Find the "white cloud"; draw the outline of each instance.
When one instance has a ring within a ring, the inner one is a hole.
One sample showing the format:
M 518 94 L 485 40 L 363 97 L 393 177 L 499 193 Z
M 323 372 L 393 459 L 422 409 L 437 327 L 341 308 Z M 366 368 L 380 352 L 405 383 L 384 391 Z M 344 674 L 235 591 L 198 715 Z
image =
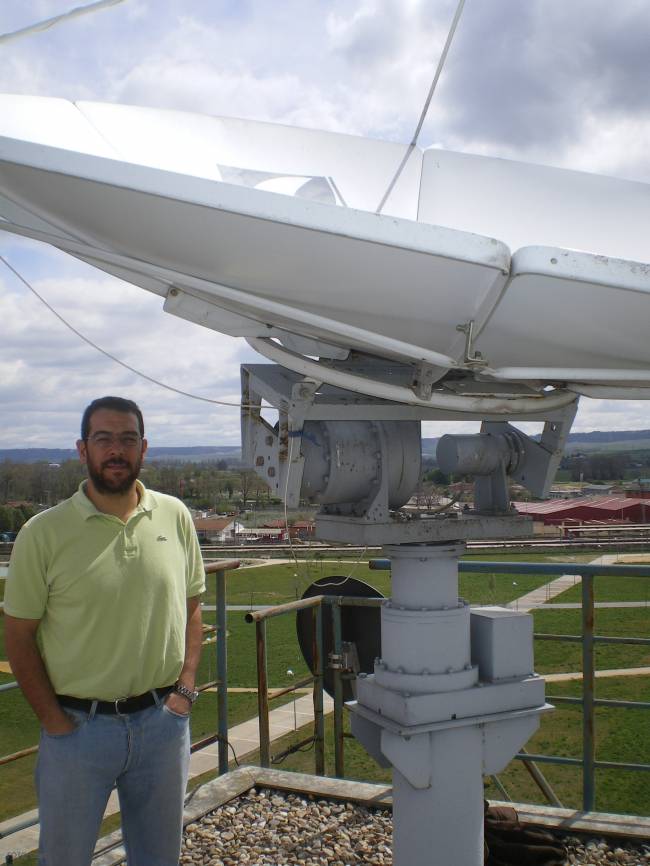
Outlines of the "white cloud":
M 128 0 L 120 5 L 5 46 L 0 74 L 0 90 L 124 102 L 261 119 L 407 141 L 415 127 L 457 0 L 292 0 L 239 3 L 226 0 Z M 616 6 L 601 0 L 494 0 L 467 4 L 420 143 L 529 160 L 650 181 L 650 56 L 647 50 L 650 27 L 646 2 L 626 0 Z M 97 394 L 122 388 L 141 401 L 157 441 L 168 443 L 239 442 L 238 411 L 193 402 L 154 388 L 86 347 L 8 275 L 0 274 L 0 397 L 3 407 L 0 445 L 63 444 L 75 436 L 80 408 Z M 238 400 L 239 359 L 253 356 L 244 344 L 163 314 L 160 299 L 91 270 L 58 253 L 17 240 L 0 238 L 1 246 L 52 303 L 90 338 L 134 366 L 185 390 Z M 575 429 L 649 427 L 646 404 L 583 400 Z M 70 9 L 72 0 L 4 0 L 0 5 L 0 33 Z

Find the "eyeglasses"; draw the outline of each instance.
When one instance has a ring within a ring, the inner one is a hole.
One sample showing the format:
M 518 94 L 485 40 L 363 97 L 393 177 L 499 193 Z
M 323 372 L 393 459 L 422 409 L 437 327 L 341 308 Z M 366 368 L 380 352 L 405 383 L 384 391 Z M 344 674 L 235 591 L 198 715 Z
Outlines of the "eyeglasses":
M 134 449 L 141 443 L 142 437 L 136 433 L 127 433 L 116 435 L 102 432 L 98 432 L 86 438 L 100 449 L 107 449 L 115 445 L 127 449 Z

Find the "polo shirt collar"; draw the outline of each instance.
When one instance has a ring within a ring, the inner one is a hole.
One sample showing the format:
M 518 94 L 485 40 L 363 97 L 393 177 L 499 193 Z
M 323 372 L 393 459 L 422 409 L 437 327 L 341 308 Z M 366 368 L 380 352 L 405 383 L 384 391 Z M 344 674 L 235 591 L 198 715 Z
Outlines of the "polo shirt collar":
M 78 490 L 72 495 L 72 502 L 85 520 L 91 517 L 104 514 L 92 502 L 87 495 L 85 490 L 87 481 L 85 480 L 80 483 Z M 153 493 L 146 488 L 142 482 L 138 479 L 136 484 L 139 495 L 139 503 L 134 513 L 144 512 L 149 513 L 157 507 L 157 502 Z

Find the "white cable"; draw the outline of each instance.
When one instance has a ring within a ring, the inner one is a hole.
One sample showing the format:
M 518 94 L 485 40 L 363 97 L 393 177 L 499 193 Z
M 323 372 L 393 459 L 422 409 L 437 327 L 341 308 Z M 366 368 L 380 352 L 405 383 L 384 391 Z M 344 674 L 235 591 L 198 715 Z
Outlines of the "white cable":
M 288 538 L 290 551 L 293 558 L 296 569 L 299 570 L 299 564 L 296 553 L 294 552 L 288 520 L 288 493 L 292 461 L 294 437 L 290 436 L 289 450 L 288 457 L 284 495 L 283 499 L 284 511 L 284 520 Z
M 213 404 L 238 408 L 259 408 L 258 406 L 241 404 L 241 402 L 229 402 L 205 397 L 193 394 L 169 385 L 146 374 L 131 366 L 96 344 L 73 326 L 42 296 L 38 292 L 1 254 L 0 260 L 21 282 L 31 292 L 44 304 L 57 319 L 83 341 L 90 346 L 114 362 L 140 377 L 160 387 L 186 397 Z
M 416 145 L 435 90 L 442 71 L 465 4 L 465 0 L 459 0 L 457 8 L 430 88 L 415 131 L 401 162 L 377 208 L 375 213 L 380 214 L 386 202 L 401 174 Z
M 76 7 L 69 11 L 15 31 L 0 35 L 0 44 L 8 42 L 33 33 L 44 31 L 64 21 L 100 10 L 126 1 L 124 0 L 98 0 L 100 1 L 81 7 Z
M 562 408 L 574 402 L 577 398 L 570 391 L 557 389 L 549 393 L 542 392 L 539 396 L 465 396 L 434 391 L 429 400 L 419 399 L 410 388 L 381 381 L 330 367 L 285 349 L 269 339 L 248 337 L 246 342 L 262 356 L 301 375 L 338 388 L 389 401 L 427 408 L 453 411 L 504 415 L 528 412 L 535 414 Z

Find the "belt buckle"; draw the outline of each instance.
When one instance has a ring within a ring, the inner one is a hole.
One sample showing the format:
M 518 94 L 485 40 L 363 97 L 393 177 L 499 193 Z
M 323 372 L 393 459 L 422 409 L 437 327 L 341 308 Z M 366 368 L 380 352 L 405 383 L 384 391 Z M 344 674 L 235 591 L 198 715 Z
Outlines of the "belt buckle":
M 127 701 L 129 699 L 126 697 L 121 697 L 123 698 L 119 698 L 114 701 L 115 712 L 116 714 L 122 716 L 127 714 L 122 712 L 121 713 L 118 705 L 123 702 Z

